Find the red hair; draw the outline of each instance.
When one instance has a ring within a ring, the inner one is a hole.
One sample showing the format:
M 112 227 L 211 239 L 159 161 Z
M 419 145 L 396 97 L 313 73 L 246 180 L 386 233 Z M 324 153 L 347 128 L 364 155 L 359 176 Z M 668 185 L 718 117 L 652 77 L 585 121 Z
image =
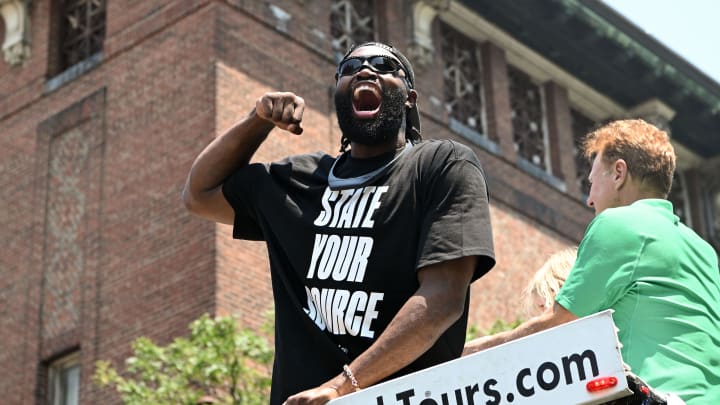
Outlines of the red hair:
M 610 122 L 588 134 L 584 142 L 584 155 L 591 161 L 600 153 L 604 162 L 610 164 L 621 158 L 625 161 L 630 174 L 666 197 L 670 190 L 676 165 L 676 156 L 667 133 L 641 119 L 628 119 Z

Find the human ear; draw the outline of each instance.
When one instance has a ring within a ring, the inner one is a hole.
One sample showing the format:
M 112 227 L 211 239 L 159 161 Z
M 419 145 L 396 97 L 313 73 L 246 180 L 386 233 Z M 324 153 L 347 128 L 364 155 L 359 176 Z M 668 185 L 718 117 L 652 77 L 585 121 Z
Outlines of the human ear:
M 613 181 L 615 184 L 615 189 L 620 189 L 625 183 L 628 177 L 627 163 L 623 159 L 619 159 L 613 164 L 612 171 L 613 177 Z
M 409 89 L 408 92 L 407 98 L 405 104 L 408 109 L 411 108 L 415 107 L 417 99 L 417 92 L 413 89 Z

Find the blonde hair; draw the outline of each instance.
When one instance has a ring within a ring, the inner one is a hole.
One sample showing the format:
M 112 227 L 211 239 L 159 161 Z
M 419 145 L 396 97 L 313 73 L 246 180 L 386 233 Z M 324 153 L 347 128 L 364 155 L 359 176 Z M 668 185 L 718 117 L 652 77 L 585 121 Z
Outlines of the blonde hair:
M 625 119 L 611 122 L 588 134 L 583 144 L 585 157 L 591 161 L 600 153 L 605 163 L 612 163 L 622 158 L 626 163 L 628 172 L 642 182 L 648 185 L 655 191 L 661 193 L 666 197 L 670 190 L 676 165 L 676 155 L 667 133 L 641 119 Z
M 546 310 L 552 307 L 554 303 L 555 297 L 564 283 L 575 262 L 577 254 L 577 247 L 570 247 L 552 254 L 534 275 L 522 292 L 522 297 L 526 313 L 530 314 L 534 312 L 534 307 L 533 294 L 537 294 L 543 301 L 544 307 Z

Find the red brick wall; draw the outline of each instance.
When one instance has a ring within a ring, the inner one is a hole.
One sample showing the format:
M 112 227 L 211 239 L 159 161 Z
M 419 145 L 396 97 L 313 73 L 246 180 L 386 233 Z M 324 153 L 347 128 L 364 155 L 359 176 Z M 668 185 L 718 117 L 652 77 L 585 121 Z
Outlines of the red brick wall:
M 120 26 L 109 32 L 101 65 L 54 91 L 45 92 L 45 38 L 48 2 L 34 2 L 32 58 L 21 68 L 2 66 L 0 81 L 0 183 L 2 190 L 0 269 L 0 391 L 7 403 L 33 404 L 43 399 L 45 384 L 35 377 L 42 374 L 39 364 L 76 347 L 82 349 L 82 403 L 108 403 L 90 381 L 94 361 L 107 358 L 116 362 L 130 354 L 129 342 L 142 334 L 164 342 L 187 331 L 189 321 L 215 308 L 214 226 L 192 220 L 180 203 L 179 194 L 190 162 L 214 130 L 214 65 L 212 61 L 213 6 L 181 2 L 167 2 L 170 6 L 138 12 L 147 2 L 134 2 L 115 9 L 119 2 L 111 2 L 108 26 L 112 27 L 114 16 L 132 15 L 146 26 L 143 30 Z
M 286 0 L 273 2 L 294 16 L 281 33 L 265 1 L 119 1 L 108 2 L 107 35 L 101 64 L 53 91 L 46 91 L 49 2 L 32 2 L 32 57 L 21 67 L 10 67 L 0 60 L 0 342 L 0 391 L 10 404 L 34 404 L 45 394 L 40 364 L 78 346 L 82 354 L 82 404 L 117 403 L 117 398 L 95 388 L 90 381 L 94 361 L 107 358 L 117 365 L 130 353 L 129 343 L 142 334 L 164 343 L 187 331 L 187 324 L 205 312 L 234 315 L 253 328 L 262 322 L 262 311 L 272 308 L 265 250 L 261 243 L 232 241 L 229 226 L 217 226 L 188 215 L 178 197 L 193 159 L 211 139 L 252 108 L 257 97 L 269 90 L 293 91 L 307 100 L 302 137 L 275 130 L 257 153 L 256 160 L 268 161 L 293 153 L 320 150 L 336 153 L 340 134 L 334 118 L 332 96 L 334 65 L 329 51 L 329 0 L 305 2 Z M 527 277 L 550 253 L 577 240 L 591 215 L 582 203 L 518 169 L 513 160 L 474 145 L 487 173 L 498 264 L 493 272 L 473 285 L 471 321 L 484 328 L 500 317 L 512 321 L 517 315 L 517 296 Z M 435 65 L 417 73 L 425 137 L 465 140 L 449 130 L 442 106 L 442 70 Z M 385 2 L 383 37 L 403 49 L 408 45 L 407 2 Z M 501 70 L 504 59 L 494 61 Z

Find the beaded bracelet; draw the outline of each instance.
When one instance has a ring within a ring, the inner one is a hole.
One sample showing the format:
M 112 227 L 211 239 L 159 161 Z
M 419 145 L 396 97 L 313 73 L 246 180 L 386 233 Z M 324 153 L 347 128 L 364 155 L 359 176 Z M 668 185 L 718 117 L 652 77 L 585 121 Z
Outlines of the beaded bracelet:
M 360 389 L 357 379 L 356 379 L 348 365 L 344 365 L 343 368 L 343 373 L 350 382 L 354 390 L 355 391 L 359 391 Z

